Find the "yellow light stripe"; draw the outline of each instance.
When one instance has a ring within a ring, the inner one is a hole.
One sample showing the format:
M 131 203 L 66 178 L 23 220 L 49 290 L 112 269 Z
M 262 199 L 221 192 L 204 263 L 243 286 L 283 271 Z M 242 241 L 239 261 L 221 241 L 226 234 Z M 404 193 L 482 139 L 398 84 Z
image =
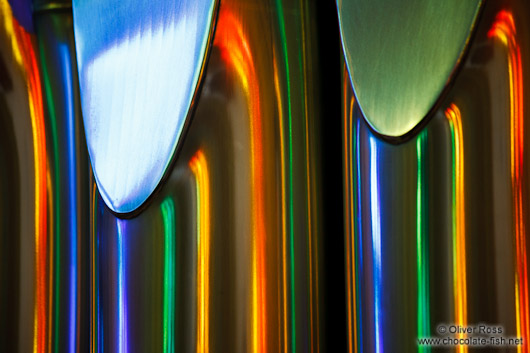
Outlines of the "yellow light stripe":
M 35 191 L 35 276 L 34 326 L 33 351 L 38 353 L 46 351 L 46 280 L 47 236 L 46 220 L 47 216 L 47 205 L 46 190 L 47 186 L 46 167 L 46 149 L 44 129 L 44 119 L 40 76 L 35 55 L 34 44 L 30 36 L 17 22 L 14 18 L 7 0 L 0 0 L 0 16 L 3 20 L 4 30 L 11 42 L 12 53 L 18 65 L 28 84 L 29 107 L 31 119 L 34 161 Z
M 463 135 L 461 120 L 461 113 L 459 109 L 455 104 L 451 104 L 445 113 L 449 123 L 451 131 L 453 148 L 453 235 L 453 269 L 454 291 L 455 315 L 455 323 L 462 326 L 466 326 L 467 322 L 467 296 L 466 265 L 465 223 L 464 155 Z M 467 346 L 462 345 L 457 347 L 457 351 L 462 353 L 468 351 Z M 458 334 L 458 338 L 463 338 L 464 334 Z
M 210 290 L 209 286 L 210 272 L 210 185 L 208 167 L 206 159 L 202 150 L 198 150 L 194 156 L 189 162 L 189 166 L 195 177 L 197 196 L 197 245 L 198 249 L 197 254 L 197 330 L 196 353 L 209 353 L 209 312 Z

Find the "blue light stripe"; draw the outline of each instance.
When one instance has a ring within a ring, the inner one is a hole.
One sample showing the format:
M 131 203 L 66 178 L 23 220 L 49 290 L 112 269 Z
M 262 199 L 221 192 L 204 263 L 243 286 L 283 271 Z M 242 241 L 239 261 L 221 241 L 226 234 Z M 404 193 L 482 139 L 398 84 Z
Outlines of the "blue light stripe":
M 128 340 L 127 335 L 128 331 L 127 324 L 127 299 L 125 291 L 127 286 L 126 281 L 125 267 L 126 261 L 124 252 L 125 248 L 123 233 L 126 225 L 125 221 L 118 219 L 118 245 L 117 243 L 118 251 L 118 353 L 128 353 Z
M 378 160 L 376 141 L 374 137 L 370 135 L 370 147 L 371 151 L 370 172 L 371 206 L 372 236 L 372 249 L 374 265 L 373 264 L 374 278 L 374 300 L 375 322 L 375 338 L 376 344 L 375 349 L 377 353 L 381 353 L 383 351 L 381 323 L 381 295 L 382 275 L 381 252 L 381 229 L 379 197 L 378 172 L 377 160 Z
M 77 213 L 77 182 L 75 136 L 75 115 L 73 107 L 73 101 L 72 92 L 73 88 L 71 68 L 71 59 L 69 49 L 67 45 L 61 45 L 60 50 L 63 60 L 62 64 L 64 77 L 64 87 L 66 115 L 68 167 L 68 177 L 69 191 L 68 195 L 69 201 L 70 219 L 70 235 L 70 282 L 69 311 L 69 352 L 76 352 L 77 334 L 77 270 L 78 266 L 77 249 L 78 226 Z
M 364 352 L 363 345 L 363 338 L 362 329 L 363 331 L 362 318 L 361 291 L 360 275 L 363 270 L 362 224 L 362 206 L 361 175 L 360 130 L 360 119 L 357 119 L 357 122 L 355 131 L 356 141 L 357 183 L 357 196 L 356 194 L 357 207 L 356 212 L 357 216 L 356 229 L 357 239 L 353 239 L 352 241 L 358 241 L 358 247 L 356 250 L 356 259 L 358 258 L 357 262 L 355 265 L 355 285 L 357 286 L 356 291 L 358 294 L 356 306 L 357 308 L 357 326 L 359 331 L 357 340 L 359 347 L 359 352 Z

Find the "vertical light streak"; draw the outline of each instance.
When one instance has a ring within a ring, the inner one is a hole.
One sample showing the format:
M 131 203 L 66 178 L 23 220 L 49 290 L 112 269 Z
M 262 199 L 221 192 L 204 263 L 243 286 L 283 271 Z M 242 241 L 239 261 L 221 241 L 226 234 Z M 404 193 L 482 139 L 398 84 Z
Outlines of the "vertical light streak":
M 311 155 L 309 127 L 309 112 L 307 94 L 309 81 L 306 76 L 307 66 L 306 36 L 305 19 L 309 17 L 305 1 L 300 1 L 301 35 L 301 49 L 298 50 L 298 57 L 300 72 L 303 82 L 302 89 L 302 93 L 305 122 L 305 150 L 306 162 L 305 160 L 306 178 L 307 222 L 308 235 L 307 233 L 309 259 L 308 263 L 309 271 L 309 300 L 310 322 L 310 331 L 311 353 L 315 353 L 315 345 L 317 353 L 319 350 L 319 340 L 318 297 L 318 257 L 314 253 L 318 248 L 317 237 L 313 238 L 313 224 L 317 230 L 316 223 L 317 217 L 313 217 L 312 198 L 312 182 L 311 177 L 312 163 L 313 159 Z M 315 266 L 312 265 L 315 261 Z
M 102 353 L 104 350 L 103 346 L 104 340 L 104 334 L 102 320 L 102 310 L 100 294 L 101 293 L 100 284 L 100 261 L 99 263 L 100 255 L 100 240 L 98 232 L 97 234 L 98 224 L 97 225 L 98 220 L 96 216 L 98 213 L 98 204 L 99 200 L 97 194 L 97 186 L 94 180 L 92 181 L 93 189 L 93 193 L 92 197 L 93 203 L 92 231 L 93 241 L 93 273 L 92 271 L 94 285 L 93 290 L 93 315 L 95 316 L 95 320 L 92 324 L 93 332 L 93 338 L 94 346 L 92 347 L 94 352 Z
M 286 189 L 285 182 L 286 178 L 285 163 L 285 142 L 283 117 L 283 105 L 280 91 L 278 67 L 277 64 L 276 55 L 274 58 L 274 77 L 275 91 L 278 104 L 279 120 L 280 148 L 281 187 L 281 201 L 282 233 L 282 283 L 283 325 L 283 352 L 288 353 L 288 314 L 287 291 L 287 256 L 286 252 L 287 246 L 287 232 L 286 199 Z
M 498 13 L 495 21 L 487 36 L 499 40 L 506 47 L 508 54 L 508 63 L 510 95 L 510 138 L 512 191 L 514 206 L 514 225 L 516 249 L 516 258 L 515 291 L 517 335 L 524 338 L 525 343 L 530 337 L 530 324 L 526 246 L 526 226 L 524 216 L 523 188 L 524 184 L 524 111 L 523 86 L 521 52 L 517 37 L 515 22 L 511 12 L 504 10 Z M 518 352 L 530 352 L 530 345 L 518 346 Z
M 209 353 L 209 310 L 210 290 L 209 286 L 210 262 L 210 180 L 207 161 L 202 150 L 198 150 L 189 162 L 189 166 L 194 175 L 196 183 L 197 203 L 197 245 L 198 249 L 197 256 L 197 333 L 196 353 Z
M 453 271 L 454 293 L 455 317 L 455 323 L 462 326 L 467 325 L 467 311 L 466 258 L 465 229 L 465 225 L 464 160 L 464 153 L 463 136 L 460 110 L 454 103 L 444 112 L 448 120 L 451 133 L 451 141 L 453 153 L 452 163 L 453 167 L 452 199 L 453 205 L 452 209 L 453 227 Z M 458 352 L 467 352 L 467 346 L 462 345 L 458 347 Z M 459 334 L 458 337 L 463 338 L 465 334 Z
M 379 191 L 378 166 L 378 159 L 376 139 L 370 135 L 370 182 L 371 220 L 372 242 L 372 248 L 374 280 L 374 290 L 375 332 L 375 347 L 376 353 L 383 353 L 383 342 L 381 324 L 381 303 L 382 269 L 381 246 L 381 227 Z
M 57 125 L 57 113 L 54 98 L 54 89 L 52 88 L 50 75 L 47 69 L 48 65 L 46 60 L 47 56 L 42 41 L 39 41 L 39 45 L 41 66 L 44 68 L 43 72 L 44 93 L 46 98 L 51 140 L 53 157 L 50 161 L 52 165 L 48 164 L 48 168 L 53 167 L 54 182 L 49 192 L 55 193 L 55 201 L 50 213 L 50 221 L 54 226 L 50 227 L 51 241 L 51 252 L 57 254 L 55 257 L 50 254 L 51 264 L 54 264 L 50 268 L 50 277 L 54 277 L 55 282 L 50 282 L 55 288 L 50 290 L 50 302 L 53 302 L 54 312 L 54 317 L 49 319 L 50 324 L 49 329 L 50 341 L 48 342 L 51 352 L 51 345 L 54 341 L 54 350 L 57 352 L 60 346 L 60 339 L 61 328 L 60 311 L 62 307 L 60 286 L 61 280 L 61 250 L 61 197 L 60 193 L 61 189 L 60 166 Z M 54 340 L 51 339 L 51 332 L 54 332 Z M 55 268 L 54 276 L 52 274 Z M 54 327 L 51 326 L 53 321 Z
M 348 353 L 356 352 L 356 346 L 353 341 L 356 337 L 356 329 L 354 324 L 355 316 L 353 304 L 352 281 L 354 274 L 352 274 L 353 266 L 351 243 L 355 235 L 355 231 L 352 226 L 351 211 L 353 201 L 351 195 L 351 165 L 352 161 L 351 156 L 351 136 L 350 131 L 351 117 L 352 111 L 348 115 L 347 94 L 347 87 L 348 80 L 344 77 L 343 84 L 343 106 L 344 114 L 343 118 L 344 122 L 343 133 L 344 133 L 343 140 L 344 149 L 343 153 L 344 157 L 344 168 L 345 202 L 345 207 L 346 255 L 347 308 L 348 332 Z
M 52 338 L 53 306 L 53 282 L 54 278 L 53 274 L 54 268 L 53 264 L 54 262 L 54 238 L 52 235 L 50 238 L 48 265 L 49 266 L 48 293 L 48 316 L 47 351 L 52 352 Z M 52 183 L 51 168 L 47 164 L 47 186 L 48 208 L 48 212 L 50 213 L 48 225 L 48 230 L 49 234 L 53 234 L 54 223 L 51 214 L 53 207 L 53 188 Z
M 360 163 L 359 136 L 360 122 L 357 118 L 357 125 L 354 124 L 354 107 L 355 101 L 353 95 L 350 101 L 349 147 L 350 163 L 349 167 L 350 169 L 350 183 L 349 188 L 351 201 L 350 210 L 350 217 L 352 233 L 352 237 L 350 241 L 350 249 L 352 262 L 351 265 L 351 282 L 353 293 L 352 299 L 354 335 L 354 348 L 355 352 L 363 352 L 362 339 L 362 332 L 360 290 L 360 274 L 358 267 L 362 260 L 362 251 L 360 250 L 362 245 L 361 226 L 360 221 L 361 203 L 360 199 L 361 195 L 360 190 Z M 357 173 L 359 173 L 356 186 L 354 177 L 355 173 L 353 156 L 355 152 L 357 155 Z M 354 151 L 354 142 L 358 150 Z M 346 75 L 347 83 L 349 81 Z
M 96 273 L 97 269 L 96 264 L 96 254 L 97 250 L 96 235 L 96 197 L 96 193 L 97 189 L 95 183 L 92 184 L 91 209 L 91 249 L 91 283 L 90 308 L 91 314 L 90 325 L 90 352 L 93 353 L 97 352 L 97 329 L 99 322 L 96 317 L 96 306 L 98 303 L 96 300 L 96 293 L 98 293 L 96 277 Z
M 362 310 L 360 294 L 361 290 L 361 276 L 363 264 L 363 252 L 362 247 L 363 243 L 362 234 L 362 213 L 361 200 L 362 196 L 361 189 L 361 131 L 361 120 L 357 118 L 357 122 L 355 130 L 356 165 L 357 181 L 355 186 L 352 179 L 350 188 L 355 188 L 356 193 L 354 194 L 357 201 L 351 204 L 356 206 L 354 214 L 357 220 L 353 225 L 357 228 L 353 228 L 357 230 L 357 238 L 352 240 L 356 246 L 356 253 L 359 257 L 354 264 L 355 272 L 355 289 L 356 293 L 359 293 L 355 307 L 357 315 L 356 322 L 358 332 L 356 337 L 357 341 L 357 348 L 359 352 L 364 352 L 363 341 Z
M 58 143 L 57 122 L 57 114 L 53 95 L 54 91 L 51 85 L 51 79 L 47 67 L 46 54 L 42 41 L 39 41 L 39 46 L 41 66 L 44 68 L 43 73 L 44 92 L 46 99 L 51 139 L 53 157 L 47 167 L 51 171 L 51 163 L 53 167 L 54 182 L 48 191 L 55 194 L 55 199 L 52 207 L 50 207 L 50 222 L 54 227 L 49 227 L 51 236 L 50 247 L 52 253 L 60 254 L 61 244 L 61 222 L 60 218 L 61 212 L 61 197 L 60 192 L 61 188 L 60 177 L 60 163 Z M 50 352 L 52 342 L 55 343 L 54 351 L 58 352 L 60 343 L 59 336 L 61 331 L 60 322 L 61 297 L 60 292 L 61 268 L 61 255 L 54 256 L 50 254 L 51 263 L 50 270 L 50 277 L 54 277 L 54 281 L 49 283 L 55 288 L 50 290 L 50 303 L 53 303 L 54 311 L 54 317 L 49 318 Z M 51 332 L 54 332 L 54 340 L 51 339 Z M 55 327 L 51 327 L 53 321 Z M 56 273 L 53 275 L 54 268 Z
M 291 348 L 292 352 L 296 352 L 296 313 L 295 292 L 294 239 L 294 198 L 293 194 L 294 190 L 293 185 L 293 145 L 292 122 L 291 92 L 290 71 L 289 59 L 287 45 L 287 39 L 285 25 L 285 17 L 283 11 L 283 5 L 280 0 L 276 0 L 276 7 L 278 11 L 278 16 L 279 20 L 281 40 L 285 66 L 286 78 L 288 118 L 288 130 L 289 144 L 288 142 L 289 166 L 288 176 L 289 180 L 289 227 L 290 249 L 290 266 L 291 308 Z
M 357 310 L 358 296 L 356 278 L 356 269 L 357 257 L 355 241 L 357 236 L 356 223 L 356 191 L 354 179 L 354 142 L 358 138 L 357 134 L 354 141 L 353 114 L 355 101 L 353 95 L 349 100 L 349 105 L 347 95 L 349 82 L 348 75 L 345 74 L 343 80 L 344 128 L 343 126 L 344 134 L 343 138 L 344 150 L 344 166 L 345 170 L 344 175 L 345 194 L 346 196 L 345 201 L 346 249 L 346 273 L 347 291 L 348 349 L 348 353 L 358 352 L 359 347 L 358 320 L 359 316 Z M 346 66 L 342 69 L 346 72 Z
M 75 115 L 73 105 L 72 88 L 73 90 L 72 75 L 70 66 L 71 60 L 68 46 L 64 45 L 59 48 L 62 55 L 62 63 L 65 87 L 64 93 L 65 97 L 66 121 L 68 157 L 69 208 L 70 257 L 70 261 L 69 270 L 70 274 L 69 313 L 69 352 L 76 352 L 77 332 L 77 311 L 78 307 L 77 282 L 78 259 L 77 256 L 78 249 L 77 214 L 77 179 L 76 162 L 75 133 Z
M 427 229 L 428 219 L 427 206 L 424 201 L 426 197 L 425 192 L 427 189 L 424 163 L 425 159 L 427 133 L 424 131 L 418 136 L 416 145 L 417 155 L 417 188 L 416 227 L 417 225 L 416 236 L 417 264 L 417 283 L 418 288 L 417 299 L 417 317 L 418 337 L 430 337 L 430 309 L 429 300 L 430 296 L 429 291 L 429 258 L 428 233 Z M 430 347 L 418 346 L 418 351 L 427 353 L 431 351 Z
M 161 205 L 164 228 L 164 280 L 163 319 L 163 353 L 174 353 L 175 349 L 174 334 L 175 306 L 175 246 L 174 242 L 175 236 L 175 210 L 173 200 L 168 196 Z
M 265 208 L 263 158 L 263 145 L 262 120 L 260 104 L 260 93 L 251 50 L 241 23 L 229 10 L 221 9 L 219 16 L 214 44 L 221 49 L 222 58 L 235 70 L 243 88 L 249 105 L 250 131 L 251 176 L 252 232 L 252 294 L 251 305 L 252 309 L 251 348 L 251 352 L 267 352 L 267 316 L 265 256 L 266 244 Z
M 11 40 L 11 48 L 15 59 L 27 81 L 28 87 L 29 107 L 31 119 L 34 163 L 35 187 L 35 213 L 34 217 L 35 225 L 35 292 L 34 315 L 34 329 L 33 352 L 44 352 L 46 348 L 46 280 L 47 238 L 46 219 L 47 215 L 46 194 L 46 148 L 44 128 L 44 119 L 40 75 L 36 59 L 34 44 L 30 36 L 14 18 L 7 0 L 0 0 L 0 11 L 4 31 Z
M 118 353 L 128 353 L 128 327 L 127 308 L 128 308 L 126 291 L 127 287 L 126 270 L 127 260 L 125 256 L 125 248 L 126 246 L 124 236 L 124 232 L 126 228 L 126 221 L 119 219 L 117 221 L 118 225 L 117 232 L 118 270 L 118 345 L 117 349 Z

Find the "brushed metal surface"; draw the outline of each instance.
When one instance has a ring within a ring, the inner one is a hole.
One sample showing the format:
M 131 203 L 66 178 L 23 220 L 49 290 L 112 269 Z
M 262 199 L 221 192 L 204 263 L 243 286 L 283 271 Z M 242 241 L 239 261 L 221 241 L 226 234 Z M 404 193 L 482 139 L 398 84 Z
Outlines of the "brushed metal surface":
M 417 346 L 417 337 L 438 336 L 437 324 L 475 325 L 480 323 L 503 326 L 505 337 L 530 337 L 527 252 L 529 151 L 528 124 L 530 45 L 529 4 L 524 0 L 485 1 L 466 60 L 425 128 L 401 143 L 390 143 L 369 126 L 356 101 L 344 62 L 342 80 L 324 74 L 322 61 L 332 64 L 333 49 L 339 65 L 340 39 L 330 40 L 326 28 L 318 27 L 319 8 L 314 2 L 293 0 L 222 0 L 209 63 L 187 138 L 164 183 L 142 211 L 126 220 L 112 212 L 98 193 L 84 142 L 76 69 L 72 17 L 68 9 L 50 9 L 34 13 L 35 33 L 30 33 L 13 18 L 7 0 L 0 0 L 0 309 L 0 351 L 13 352 L 336 352 L 429 352 L 437 349 Z M 330 190 L 337 190 L 343 172 L 344 199 L 330 197 Z M 513 347 L 488 347 L 479 351 L 511 352 Z M 330 308 L 345 308 L 344 316 L 330 314 Z M 346 289 L 337 285 L 345 272 Z M 322 52 L 321 38 L 331 52 Z M 341 86 L 343 115 L 339 115 Z M 325 139 L 336 139 L 332 149 Z
M 74 0 L 73 4 L 75 43 L 77 52 L 82 108 L 87 142 L 96 181 L 103 199 L 115 213 L 130 213 L 145 202 L 159 184 L 175 154 L 189 120 L 192 102 L 197 93 L 213 30 L 217 4 L 216 0 L 162 1 L 96 1 Z
M 420 123 L 433 107 L 453 73 L 467 43 L 481 3 L 480 0 L 463 1 L 455 0 L 443 1 L 407 0 L 338 0 L 337 3 L 340 22 L 343 46 L 352 84 L 360 107 L 369 124 L 379 133 L 391 137 L 399 137 L 407 133 Z
M 390 144 L 374 134 L 366 123 L 349 83 L 348 73 L 344 70 L 343 115 L 346 236 L 345 240 L 347 283 L 349 351 L 391 352 L 428 352 L 435 347 L 417 345 L 417 338 L 432 337 L 466 338 L 483 336 L 477 333 L 460 336 L 449 331 L 449 326 L 474 327 L 480 324 L 503 327 L 502 337 L 527 337 L 528 309 L 527 270 L 528 202 L 528 129 L 530 96 L 528 92 L 530 59 L 529 4 L 525 1 L 487 2 L 468 56 L 446 97 L 423 130 L 403 144 Z M 482 351 L 513 351 L 515 346 L 478 347 Z M 466 349 L 471 347 L 453 345 L 442 349 Z M 448 333 L 437 331 L 438 325 L 445 325 Z M 519 348 L 524 352 L 528 345 Z
M 94 231 L 90 241 L 93 289 L 91 341 L 95 351 L 182 352 L 285 352 L 316 351 L 324 346 L 321 266 L 322 256 L 323 216 L 318 127 L 325 122 L 319 101 L 319 71 L 312 68 L 317 58 L 315 37 L 314 8 L 308 1 L 250 1 L 229 0 L 221 2 L 214 40 L 201 94 L 185 141 L 167 181 L 145 209 L 133 219 L 121 219 L 112 214 L 95 192 Z

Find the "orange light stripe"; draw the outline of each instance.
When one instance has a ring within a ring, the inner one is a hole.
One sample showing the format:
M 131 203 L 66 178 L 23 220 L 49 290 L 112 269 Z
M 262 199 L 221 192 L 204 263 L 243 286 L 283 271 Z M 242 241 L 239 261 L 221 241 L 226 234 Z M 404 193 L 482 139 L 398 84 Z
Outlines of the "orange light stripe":
M 348 327 L 348 353 L 358 352 L 358 342 L 357 311 L 357 298 L 355 276 L 355 246 L 354 242 L 355 234 L 354 198 L 353 163 L 353 115 L 355 99 L 351 97 L 348 104 L 347 94 L 349 82 L 345 65 L 344 68 L 343 92 L 344 112 L 344 142 L 345 194 L 346 196 L 345 205 L 346 243 L 346 264 Z
M 195 177 L 197 194 L 197 209 L 198 223 L 197 242 L 198 246 L 197 261 L 197 292 L 198 296 L 197 303 L 197 338 L 196 353 L 209 353 L 209 304 L 210 290 L 209 286 L 210 272 L 210 191 L 210 181 L 207 162 L 204 154 L 202 150 L 198 150 L 189 162 L 189 166 Z
M 214 44 L 221 49 L 223 59 L 235 69 L 243 86 L 249 106 L 250 127 L 251 178 L 252 228 L 253 239 L 252 252 L 252 331 L 251 338 L 252 352 L 267 352 L 267 326 L 266 277 L 265 255 L 266 245 L 265 208 L 264 185 L 262 133 L 262 121 L 260 105 L 259 87 L 255 70 L 252 54 L 242 26 L 238 19 L 228 9 L 221 9 L 218 22 L 216 35 Z
M 357 315 L 357 291 L 355 276 L 356 275 L 355 268 L 356 259 L 355 246 L 355 225 L 354 206 L 355 198 L 354 200 L 353 169 L 353 163 L 352 159 L 353 153 L 353 123 L 354 97 L 352 96 L 350 100 L 349 117 L 349 152 L 350 158 L 349 171 L 350 183 L 349 190 L 350 194 L 349 198 L 351 204 L 349 208 L 350 212 L 350 221 L 351 233 L 350 244 L 351 261 L 349 270 L 351 279 L 352 301 L 351 305 L 352 309 L 353 337 L 353 351 L 358 352 L 358 338 Z
M 33 351 L 38 353 L 46 351 L 46 270 L 47 248 L 47 231 L 46 227 L 47 207 L 46 190 L 47 186 L 46 169 L 46 150 L 44 128 L 44 119 L 40 76 L 35 56 L 34 44 L 29 34 L 18 23 L 13 17 L 9 4 L 6 0 L 0 0 L 0 11 L 2 15 L 5 32 L 11 40 L 11 46 L 15 59 L 28 83 L 28 90 L 29 106 L 31 119 L 34 161 L 35 189 L 35 290 L 34 317 L 34 330 Z
M 281 158 L 280 162 L 281 172 L 281 208 L 282 230 L 282 284 L 283 324 L 283 349 L 284 353 L 288 353 L 288 309 L 287 302 L 288 298 L 287 289 L 287 258 L 286 254 L 287 242 L 287 230 L 286 219 L 287 221 L 286 208 L 285 165 L 285 141 L 283 117 L 283 107 L 280 90 L 279 81 L 279 76 L 276 55 L 274 58 L 274 77 L 275 91 L 278 104 L 280 141 L 280 152 Z
M 343 101 L 344 117 L 343 115 L 344 125 L 343 129 L 344 131 L 343 141 L 344 149 L 344 177 L 345 193 L 346 197 L 345 202 L 345 223 L 346 257 L 346 268 L 347 294 L 348 342 L 348 352 L 351 353 L 353 352 L 352 334 L 352 293 L 351 276 L 352 266 L 350 244 L 353 233 L 350 216 L 350 209 L 352 206 L 352 201 L 350 197 L 350 183 L 351 177 L 350 173 L 351 155 L 349 154 L 350 138 L 347 105 L 347 75 L 343 74 Z
M 451 127 L 453 139 L 453 159 L 454 177 L 453 224 L 453 254 L 454 258 L 453 263 L 454 289 L 455 315 L 457 324 L 464 326 L 467 324 L 467 304 L 466 255 L 465 232 L 465 221 L 464 156 L 463 135 L 460 110 L 455 104 L 451 104 L 445 113 Z M 457 349 L 460 352 L 468 352 L 467 346 L 460 345 Z M 463 338 L 464 334 L 459 334 L 458 337 Z
M 526 226 L 524 217 L 523 198 L 523 181 L 524 133 L 523 90 L 522 65 L 520 47 L 517 40 L 515 21 L 511 12 L 504 10 L 498 13 L 495 21 L 487 36 L 501 41 L 508 51 L 508 62 L 510 97 L 510 138 L 512 191 L 514 203 L 514 219 L 516 250 L 516 276 L 515 280 L 516 302 L 516 317 L 517 333 L 519 337 L 523 337 L 525 344 L 518 347 L 518 352 L 530 352 L 530 346 L 526 343 L 530 336 L 530 321 L 528 297 L 528 283 L 526 249 Z

